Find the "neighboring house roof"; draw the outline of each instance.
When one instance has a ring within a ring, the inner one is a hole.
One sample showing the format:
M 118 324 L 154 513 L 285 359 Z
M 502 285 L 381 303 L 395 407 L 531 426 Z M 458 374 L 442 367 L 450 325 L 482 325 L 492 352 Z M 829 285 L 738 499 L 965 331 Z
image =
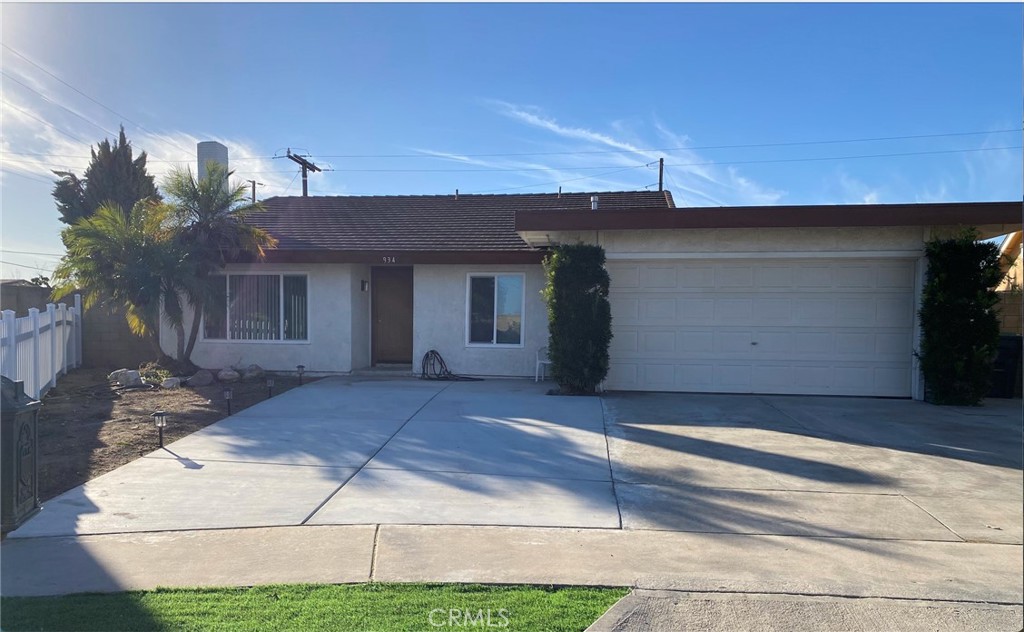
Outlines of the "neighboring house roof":
M 535 231 L 712 228 L 778 228 L 828 227 L 1000 225 L 1017 226 L 1021 224 L 1022 202 L 978 202 L 910 204 L 875 204 L 682 208 L 667 210 L 637 209 L 603 210 L 582 212 L 552 213 L 525 211 L 516 214 L 516 230 L 523 232 Z
M 379 262 L 382 255 L 403 255 L 399 263 L 458 262 L 538 262 L 543 253 L 527 244 L 515 231 L 515 216 L 518 211 L 557 213 L 591 209 L 591 196 L 597 196 L 600 209 L 654 208 L 671 209 L 674 205 L 670 192 L 634 191 L 621 192 L 479 195 L 275 197 L 262 201 L 266 211 L 249 215 L 249 222 L 265 229 L 278 239 L 277 248 L 268 252 L 267 261 L 326 262 Z

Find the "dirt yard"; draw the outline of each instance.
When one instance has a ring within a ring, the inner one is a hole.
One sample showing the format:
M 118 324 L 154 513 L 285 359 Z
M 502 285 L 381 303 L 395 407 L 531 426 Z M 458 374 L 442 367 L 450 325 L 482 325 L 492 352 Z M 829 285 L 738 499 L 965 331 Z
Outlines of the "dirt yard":
M 59 379 L 58 384 L 43 397 L 38 426 L 40 498 L 44 501 L 156 449 L 158 445 L 158 434 L 150 414 L 159 409 L 168 412 L 165 443 L 176 440 L 227 416 L 227 406 L 223 396 L 224 385 L 218 384 L 196 388 L 119 390 L 107 381 L 107 372 L 94 369 L 78 369 Z M 268 391 L 264 381 L 233 383 L 232 413 L 266 400 Z M 274 396 L 298 386 L 298 377 L 275 376 Z M 303 383 L 309 383 L 317 379 L 306 377 Z

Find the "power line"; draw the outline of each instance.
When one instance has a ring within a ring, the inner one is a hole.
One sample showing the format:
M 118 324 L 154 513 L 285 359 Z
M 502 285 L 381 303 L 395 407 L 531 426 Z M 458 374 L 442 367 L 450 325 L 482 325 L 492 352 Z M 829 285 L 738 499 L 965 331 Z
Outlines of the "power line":
M 20 156 L 47 158 L 62 158 L 85 159 L 90 159 L 92 156 L 84 155 L 52 154 L 39 152 L 24 152 L 6 151 L 5 154 Z M 147 156 L 147 163 L 162 163 L 185 164 L 192 164 L 192 160 L 179 160 L 151 159 Z M 245 161 L 271 159 L 273 156 L 258 156 L 256 157 L 232 157 L 230 160 L 231 163 Z
M 779 147 L 791 146 L 833 144 L 951 137 L 981 135 L 1016 132 L 1020 133 L 1022 129 L 1002 129 L 996 130 L 897 136 L 829 140 L 717 145 L 665 147 L 659 148 L 642 148 L 611 150 L 544 152 L 457 154 L 458 157 L 475 158 L 492 157 L 539 156 L 597 154 L 608 154 L 720 149 Z M 454 156 L 439 156 L 427 153 L 413 154 L 318 154 L 322 158 L 423 158 L 458 159 Z
M 666 166 L 678 167 L 747 164 L 803 162 L 838 160 L 912 156 L 989 151 L 1019 149 L 1024 148 L 1024 146 L 1011 146 L 967 149 L 927 151 L 879 154 L 803 158 L 759 160 L 688 163 L 666 164 Z
M 873 154 L 865 154 L 823 157 L 811 157 L 779 159 L 693 162 L 689 163 L 666 163 L 665 167 L 681 167 L 727 165 L 776 163 L 809 162 L 855 159 L 916 156 L 1021 149 L 1022 146 L 1008 146 L 908 152 Z M 513 173 L 530 172 L 598 170 L 607 169 L 609 165 L 600 166 L 572 166 L 533 168 L 441 169 L 345 169 L 343 171 L 353 173 Z M 245 171 L 238 173 L 255 174 L 278 173 L 287 173 L 291 171 Z M 30 161 L 8 160 L 8 162 L 26 164 L 37 164 Z M 652 162 L 626 168 L 651 166 L 657 162 Z
M 627 171 L 645 167 L 648 165 L 637 165 L 590 176 L 586 176 L 558 181 L 541 183 L 496 189 L 471 192 L 471 194 L 480 194 L 523 189 L 544 186 L 563 184 L 576 181 L 590 179 L 595 179 Z
M 39 96 L 45 101 L 59 107 L 77 117 L 83 120 L 104 132 L 113 136 L 117 136 L 116 135 L 90 119 L 51 99 L 37 90 L 13 77 L 0 69 L 0 74 L 9 80 L 14 82 L 33 92 Z
M 27 62 L 81 95 L 143 131 L 145 131 L 156 137 L 157 135 L 140 124 L 132 120 L 95 99 L 35 62 L 16 50 L 4 43 L 0 42 L 0 46 L 8 50 Z M 191 150 L 187 150 L 172 142 L 164 140 L 160 140 L 168 145 L 175 147 L 179 150 L 191 153 Z
M 19 107 L 12 104 L 6 100 L 2 100 L 3 105 L 7 106 L 19 111 L 28 116 L 44 124 L 78 142 L 88 145 L 90 144 L 84 141 L 70 133 L 52 124 Z
M 0 248 L 0 252 L 7 253 L 17 254 L 32 255 L 55 257 L 61 258 L 65 255 L 54 253 L 35 252 L 29 251 L 19 251 Z
M 807 141 L 693 146 L 685 146 L 654 148 L 641 148 L 614 150 L 573 151 L 551 152 L 490 153 L 441 155 L 426 153 L 402 154 L 320 154 L 314 156 L 322 158 L 382 159 L 395 158 L 406 158 L 456 160 L 460 157 L 471 158 L 494 157 L 509 157 L 610 154 L 707 150 L 721 149 L 757 148 L 818 145 L 936 138 L 973 136 L 1006 133 L 1021 133 L 1021 129 L 999 129 L 993 130 L 912 135 Z M 90 158 L 83 156 L 22 152 L 5 152 L 14 155 L 67 158 Z M 232 162 L 274 159 L 282 156 L 249 156 L 251 157 L 232 158 Z M 160 163 L 186 163 L 191 162 L 186 160 L 160 160 L 152 159 L 147 162 Z
M 7 261 L 0 260 L 0 263 L 11 266 L 27 268 L 33 269 L 38 271 L 47 272 L 52 272 L 54 268 L 44 268 L 27 264 L 15 263 Z
M 283 196 L 286 196 L 291 187 L 294 183 L 300 172 L 296 170 L 295 174 L 289 184 L 286 188 L 284 192 Z
M 42 183 L 49 185 L 55 184 L 51 181 L 45 180 L 41 178 L 25 174 L 1 167 L 0 166 L 0 171 L 8 175 L 12 175 L 37 182 Z

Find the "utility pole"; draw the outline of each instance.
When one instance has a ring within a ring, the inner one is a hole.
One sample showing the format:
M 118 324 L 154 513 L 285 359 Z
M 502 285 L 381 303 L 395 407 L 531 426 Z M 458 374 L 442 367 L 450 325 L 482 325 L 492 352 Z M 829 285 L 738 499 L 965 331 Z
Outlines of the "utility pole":
M 664 158 L 659 158 L 659 192 L 663 192 L 664 165 Z
M 295 154 L 291 154 L 290 147 L 287 151 L 287 158 L 300 165 L 302 169 L 303 193 L 303 197 L 308 196 L 307 171 L 321 172 L 321 169 L 314 164 L 303 157 Z
M 250 182 L 252 191 L 251 195 L 252 203 L 255 204 L 256 202 L 256 189 L 257 185 L 264 186 L 264 183 L 260 183 L 253 179 L 245 181 Z

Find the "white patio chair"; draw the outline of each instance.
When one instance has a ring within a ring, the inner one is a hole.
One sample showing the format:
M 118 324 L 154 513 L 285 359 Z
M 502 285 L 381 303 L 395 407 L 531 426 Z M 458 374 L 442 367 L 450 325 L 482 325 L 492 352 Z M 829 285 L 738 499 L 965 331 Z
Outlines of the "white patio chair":
M 546 372 L 545 367 L 551 364 L 548 354 L 548 347 L 542 347 L 537 352 L 536 357 L 535 378 L 535 382 L 538 382 L 546 377 Z

